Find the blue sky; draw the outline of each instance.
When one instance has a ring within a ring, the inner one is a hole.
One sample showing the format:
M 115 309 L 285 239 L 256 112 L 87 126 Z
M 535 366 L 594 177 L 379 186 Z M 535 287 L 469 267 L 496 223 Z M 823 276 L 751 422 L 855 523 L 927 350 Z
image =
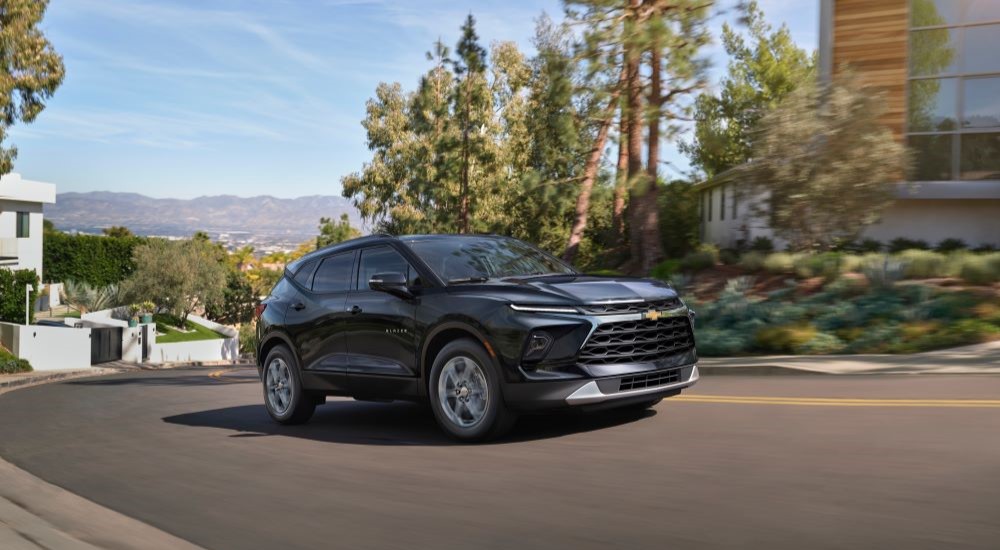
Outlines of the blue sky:
M 56 183 L 60 192 L 103 190 L 137 192 L 153 196 L 186 198 L 214 194 L 296 196 L 340 193 L 340 176 L 359 169 L 368 156 L 361 124 L 366 102 L 380 81 L 398 81 L 410 90 L 427 67 L 424 55 L 438 37 L 453 45 L 465 14 L 474 13 L 484 45 L 497 40 L 515 40 L 528 52 L 535 19 L 543 10 L 558 20 L 562 14 L 561 2 L 553 0 L 477 1 L 281 0 L 53 0 L 42 28 L 65 60 L 68 77 L 34 125 L 17 127 L 10 133 L 20 152 L 14 169 L 28 178 Z M 800 46 L 816 48 L 818 0 L 764 0 L 760 3 L 772 24 L 787 23 Z M 687 163 L 668 143 L 664 157 L 681 170 Z M 716 80 L 726 62 L 717 45 L 711 50 Z M 713 21 L 716 37 L 723 22 L 727 15 Z

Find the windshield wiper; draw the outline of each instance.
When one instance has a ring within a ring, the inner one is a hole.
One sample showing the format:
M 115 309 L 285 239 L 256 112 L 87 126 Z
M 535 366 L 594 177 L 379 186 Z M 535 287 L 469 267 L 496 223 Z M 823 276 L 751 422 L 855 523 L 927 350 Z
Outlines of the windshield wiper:
M 490 280 L 486 277 L 476 276 L 474 277 L 468 277 L 449 279 L 447 284 L 475 283 L 481 283 Z
M 501 280 L 513 280 L 533 278 L 539 277 L 567 275 L 566 273 L 546 272 L 537 272 L 528 274 L 511 276 L 502 278 Z

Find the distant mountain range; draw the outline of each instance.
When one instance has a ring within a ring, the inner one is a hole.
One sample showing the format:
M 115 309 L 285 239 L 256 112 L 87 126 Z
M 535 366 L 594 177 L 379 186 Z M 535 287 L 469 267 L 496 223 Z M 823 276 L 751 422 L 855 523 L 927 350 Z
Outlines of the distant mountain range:
M 291 199 L 261 196 L 247 198 L 230 195 L 207 196 L 190 199 L 160 199 L 133 193 L 106 192 L 58 193 L 56 204 L 45 206 L 45 215 L 59 230 L 98 233 L 110 226 L 125 226 L 138 235 L 177 236 L 189 236 L 200 229 L 215 237 L 226 234 L 240 237 L 233 240 L 246 241 L 249 235 L 265 242 L 282 242 L 301 241 L 317 235 L 319 219 L 323 216 L 338 219 L 345 212 L 355 227 L 361 227 L 360 215 L 348 199 L 338 196 L 308 196 Z

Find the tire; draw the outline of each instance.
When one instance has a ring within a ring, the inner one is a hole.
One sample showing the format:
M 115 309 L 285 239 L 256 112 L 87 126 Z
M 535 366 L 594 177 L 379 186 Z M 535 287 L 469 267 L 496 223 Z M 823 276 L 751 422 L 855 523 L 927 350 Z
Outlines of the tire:
M 317 402 L 313 396 L 303 390 L 297 363 L 292 353 L 285 346 L 276 346 L 268 355 L 264 363 L 261 379 L 265 406 L 272 419 L 281 424 L 289 425 L 306 423 L 313 415 Z
M 447 344 L 435 358 L 428 381 L 431 408 L 438 423 L 444 431 L 454 438 L 464 441 L 483 441 L 499 437 L 508 431 L 517 419 L 508 409 L 502 397 L 500 371 L 480 344 L 470 339 L 460 339 Z

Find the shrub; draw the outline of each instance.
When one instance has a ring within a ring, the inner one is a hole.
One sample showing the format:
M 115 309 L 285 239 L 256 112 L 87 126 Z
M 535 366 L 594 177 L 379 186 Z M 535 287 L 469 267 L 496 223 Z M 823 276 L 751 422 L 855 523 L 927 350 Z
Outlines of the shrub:
M 773 240 L 767 237 L 759 236 L 753 239 L 750 245 L 750 250 L 765 253 L 770 253 L 774 251 L 774 245 Z
M 794 269 L 796 274 L 799 278 L 808 278 L 822 276 L 826 281 L 833 282 L 844 270 L 845 264 L 844 260 L 845 254 L 838 252 L 828 252 L 817 254 L 803 254 L 795 256 L 793 260 Z
M 699 356 L 728 356 L 745 354 L 749 349 L 751 342 L 746 332 L 737 330 L 708 328 L 696 329 L 697 348 Z
M 727 265 L 736 265 L 739 261 L 739 255 L 736 250 L 727 248 L 728 249 L 722 249 L 719 254 L 719 258 L 722 264 Z
M 755 251 L 751 251 L 742 256 L 739 261 L 739 266 L 750 272 L 758 272 L 763 270 L 764 268 L 765 255 L 761 252 Z
M 764 258 L 763 265 L 765 270 L 771 273 L 792 273 L 794 269 L 795 256 L 790 253 L 780 252 L 770 254 Z
M 26 318 L 25 303 L 27 285 L 32 285 L 33 289 L 30 294 L 29 303 L 34 304 L 39 291 L 39 282 L 35 270 L 25 269 L 13 271 L 8 269 L 0 269 L 0 321 L 23 324 Z M 34 308 L 30 308 L 30 323 L 34 320 Z
M 659 223 L 664 252 L 668 257 L 681 257 L 695 250 L 698 246 L 701 223 L 699 209 L 700 196 L 691 183 L 680 180 L 676 180 L 659 188 Z
M 901 260 L 892 258 L 886 255 L 878 254 L 870 254 L 863 257 L 860 269 L 873 287 L 885 288 L 890 287 L 904 277 L 905 267 L 905 263 Z
M 798 348 L 814 338 L 818 332 L 812 324 L 796 324 L 763 328 L 755 333 L 755 345 L 762 351 L 780 353 L 793 353 Z
M 948 257 L 940 253 L 924 250 L 909 249 L 900 253 L 896 256 L 905 263 L 904 270 L 904 276 L 909 279 L 922 279 L 948 276 L 950 267 Z
M 0 374 L 11 374 L 27 372 L 31 372 L 33 368 L 27 360 L 18 358 L 4 348 L 0 347 Z
M 650 273 L 650 277 L 665 281 L 669 281 L 673 275 L 679 271 L 681 267 L 681 261 L 674 259 L 667 259 L 654 266 Z
M 239 326 L 239 343 L 240 353 L 251 355 L 256 353 L 256 348 L 258 341 L 257 332 L 255 323 L 244 323 Z
M 915 249 L 920 250 L 926 250 L 930 248 L 927 242 L 923 240 L 917 240 L 900 237 L 898 237 L 889 242 L 889 253 L 897 253 L 906 250 L 911 250 Z
M 982 253 L 983 252 L 993 252 L 998 249 L 992 244 L 985 243 L 976 247 L 973 251 Z
M 864 253 L 881 252 L 884 247 L 882 243 L 877 240 L 869 238 L 865 238 L 858 246 L 858 251 Z
M 818 332 L 809 340 L 798 346 L 795 350 L 796 353 L 808 355 L 831 354 L 844 350 L 846 343 L 833 334 L 822 332 Z
M 680 270 L 687 272 L 694 272 L 706 269 L 712 267 L 718 263 L 719 257 L 719 252 L 716 246 L 703 244 L 698 250 L 687 255 L 680 261 Z
M 622 272 L 614 269 L 598 269 L 586 271 L 590 275 L 601 276 L 620 276 L 624 274 Z
M 965 281 L 971 284 L 984 285 L 1000 281 L 1000 253 L 989 253 L 991 254 L 973 255 L 969 255 L 964 257 L 959 268 L 959 276 Z
M 935 248 L 936 252 L 952 252 L 958 250 L 964 250 L 968 248 L 967 244 L 963 240 L 955 238 L 948 238 L 939 242 Z

